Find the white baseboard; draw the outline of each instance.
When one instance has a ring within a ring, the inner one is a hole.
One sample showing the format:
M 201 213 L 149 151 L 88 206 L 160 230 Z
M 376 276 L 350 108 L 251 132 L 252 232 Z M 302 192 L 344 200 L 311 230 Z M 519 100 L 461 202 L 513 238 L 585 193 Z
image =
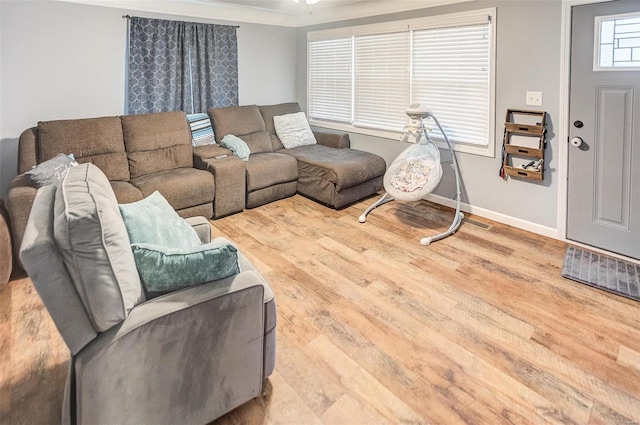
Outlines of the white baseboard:
M 476 215 L 518 228 L 551 238 L 560 239 L 558 235 L 558 229 L 541 225 L 493 211 L 463 203 L 461 203 L 461 210 L 464 212 Z M 428 201 L 454 208 L 456 207 L 456 201 L 439 195 L 429 194 L 426 198 Z

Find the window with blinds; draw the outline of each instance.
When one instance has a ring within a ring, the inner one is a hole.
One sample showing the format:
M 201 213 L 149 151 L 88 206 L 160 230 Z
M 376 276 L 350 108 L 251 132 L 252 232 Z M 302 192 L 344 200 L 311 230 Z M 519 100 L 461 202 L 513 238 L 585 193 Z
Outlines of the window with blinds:
M 394 132 L 402 131 L 409 121 L 404 111 L 410 103 L 423 103 L 433 110 L 453 143 L 487 150 L 493 156 L 494 98 L 494 30 L 492 23 L 496 12 L 494 8 L 475 11 L 379 24 L 312 32 L 308 33 L 309 71 L 308 109 L 310 120 L 319 126 L 331 121 L 343 124 L 336 127 L 344 130 L 346 124 L 355 132 L 367 133 L 367 129 Z M 431 135 L 436 139 L 442 136 L 435 130 Z
M 484 145 L 488 144 L 489 132 L 490 49 L 489 30 L 489 22 L 481 24 L 419 30 L 413 32 L 412 102 L 428 104 L 442 124 L 451 142 Z M 442 138 L 435 128 L 433 134 Z
M 354 100 L 353 105 L 354 111 L 353 126 L 402 131 L 406 119 L 404 111 L 408 104 L 410 88 L 410 71 L 409 67 L 410 53 L 410 33 L 404 32 L 358 36 L 354 38 Z
M 308 112 L 310 117 L 325 120 L 350 123 L 352 119 L 352 37 L 341 38 L 319 40 L 309 45 L 309 78 L 308 82 L 309 104 Z

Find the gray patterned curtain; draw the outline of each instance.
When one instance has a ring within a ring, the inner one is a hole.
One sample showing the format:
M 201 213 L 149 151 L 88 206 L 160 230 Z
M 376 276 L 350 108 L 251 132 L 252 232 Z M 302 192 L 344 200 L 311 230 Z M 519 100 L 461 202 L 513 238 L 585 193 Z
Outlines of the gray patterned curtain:
M 130 20 L 129 37 L 128 114 L 135 114 L 180 110 L 187 113 L 204 112 L 210 107 L 233 106 L 238 104 L 237 42 L 236 27 L 133 17 Z

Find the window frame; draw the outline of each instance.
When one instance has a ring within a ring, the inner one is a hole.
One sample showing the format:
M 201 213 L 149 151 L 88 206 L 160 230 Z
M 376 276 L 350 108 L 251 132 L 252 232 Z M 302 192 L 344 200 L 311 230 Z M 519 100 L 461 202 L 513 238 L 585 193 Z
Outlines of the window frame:
M 352 37 L 363 35 L 379 34 L 391 32 L 421 30 L 442 27 L 453 27 L 459 25 L 469 25 L 478 23 L 478 19 L 487 18 L 490 24 L 489 29 L 489 57 L 488 118 L 488 139 L 486 145 L 474 144 L 459 142 L 451 143 L 455 151 L 490 157 L 495 157 L 495 115 L 496 103 L 495 98 L 496 74 L 496 7 L 463 12 L 430 16 L 426 17 L 379 23 L 308 32 L 307 37 L 307 111 L 309 110 L 310 100 L 310 70 L 311 66 L 310 49 L 310 42 L 330 38 Z M 398 131 L 361 127 L 348 123 L 309 118 L 310 124 L 316 127 L 326 128 L 394 140 L 400 140 L 402 132 Z M 442 148 L 446 148 L 446 142 L 434 139 L 435 144 Z M 435 126 L 432 120 L 427 120 L 425 124 Z M 410 96 L 412 96 L 411 90 L 412 78 L 410 78 L 409 87 Z M 414 99 L 407 99 L 407 106 L 412 103 Z M 356 72 L 353 68 L 352 74 Z

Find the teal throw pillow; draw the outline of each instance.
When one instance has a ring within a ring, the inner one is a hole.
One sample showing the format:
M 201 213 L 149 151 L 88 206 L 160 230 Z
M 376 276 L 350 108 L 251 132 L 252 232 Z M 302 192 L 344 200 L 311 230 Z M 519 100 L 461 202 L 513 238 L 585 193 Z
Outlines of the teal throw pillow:
M 180 217 L 166 200 L 159 192 L 156 191 L 142 200 L 131 203 L 119 205 L 121 215 L 125 224 L 131 244 L 139 243 L 154 244 L 165 248 L 184 249 L 199 246 L 201 242 L 196 232 L 185 220 Z
M 227 242 L 214 242 L 187 249 L 172 249 L 151 244 L 137 243 L 132 245 L 133 252 L 137 268 L 148 298 L 150 298 L 187 287 L 221 279 L 239 273 L 237 248 Z
M 245 141 L 234 135 L 225 135 L 221 141 L 221 145 L 226 148 L 232 150 L 233 154 L 244 161 L 248 161 L 251 152 L 248 146 Z

